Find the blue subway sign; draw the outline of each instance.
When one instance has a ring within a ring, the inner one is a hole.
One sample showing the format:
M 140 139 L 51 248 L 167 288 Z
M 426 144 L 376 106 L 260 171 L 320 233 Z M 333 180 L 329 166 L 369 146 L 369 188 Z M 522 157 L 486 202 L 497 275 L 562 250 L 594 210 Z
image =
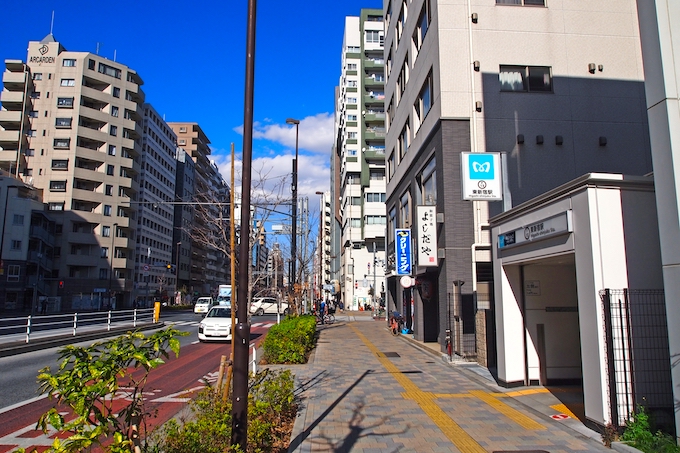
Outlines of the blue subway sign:
M 395 243 L 396 253 L 396 271 L 397 275 L 411 275 L 412 271 L 411 242 L 411 231 L 408 229 L 396 229 L 396 239 Z

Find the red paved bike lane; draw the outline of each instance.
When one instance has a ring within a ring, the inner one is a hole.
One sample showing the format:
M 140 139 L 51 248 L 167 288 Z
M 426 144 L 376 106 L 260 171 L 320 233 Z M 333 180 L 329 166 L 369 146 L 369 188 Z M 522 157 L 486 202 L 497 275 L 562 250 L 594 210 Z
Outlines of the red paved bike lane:
M 231 343 L 195 343 L 181 348 L 179 357 L 175 358 L 174 353 L 164 364 L 150 372 L 148 381 L 144 389 L 145 410 L 155 415 L 146 420 L 149 431 L 161 425 L 176 415 L 197 392 L 204 387 L 206 380 L 213 385 L 216 381 L 222 354 L 229 357 L 231 353 Z M 55 401 L 47 398 L 42 398 L 0 414 L 0 453 L 10 452 L 22 447 L 28 450 L 35 448 L 39 451 L 43 451 L 49 447 L 58 433 L 54 432 L 46 434 L 34 429 L 40 416 L 55 405 Z M 258 347 L 270 325 L 251 328 L 251 345 Z M 124 406 L 124 401 L 114 403 L 114 410 Z

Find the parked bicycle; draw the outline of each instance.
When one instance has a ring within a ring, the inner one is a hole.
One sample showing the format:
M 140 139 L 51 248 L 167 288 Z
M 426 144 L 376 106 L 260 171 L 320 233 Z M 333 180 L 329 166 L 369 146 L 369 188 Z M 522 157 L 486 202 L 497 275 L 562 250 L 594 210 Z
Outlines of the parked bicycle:
M 403 327 L 404 323 L 404 319 L 402 315 L 398 312 L 394 311 L 390 318 L 390 331 L 393 336 L 397 336 L 401 334 Z
M 335 321 L 335 317 L 333 314 L 327 313 L 322 316 L 319 312 L 315 312 L 314 314 L 316 319 L 316 323 L 319 324 L 333 324 Z

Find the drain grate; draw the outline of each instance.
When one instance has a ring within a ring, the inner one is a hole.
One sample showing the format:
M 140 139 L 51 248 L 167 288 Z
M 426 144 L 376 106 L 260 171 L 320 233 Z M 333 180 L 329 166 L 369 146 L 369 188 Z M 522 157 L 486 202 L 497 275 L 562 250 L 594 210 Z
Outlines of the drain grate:
M 400 357 L 400 355 L 396 352 L 383 352 L 384 356 L 387 357 Z

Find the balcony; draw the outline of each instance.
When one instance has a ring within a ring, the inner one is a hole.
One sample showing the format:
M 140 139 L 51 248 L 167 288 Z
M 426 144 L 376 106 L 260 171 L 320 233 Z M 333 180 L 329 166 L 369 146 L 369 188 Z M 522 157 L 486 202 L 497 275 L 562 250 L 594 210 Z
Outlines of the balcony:
M 378 92 L 374 93 L 370 92 L 363 96 L 364 104 L 367 105 L 384 105 L 385 101 L 385 97 L 384 92 Z
M 384 161 L 385 159 L 385 147 L 381 148 L 369 147 L 364 151 L 364 155 L 365 159 L 370 160 L 375 160 Z
M 0 147 L 5 148 L 11 148 L 18 149 L 19 138 L 20 134 L 19 130 L 0 130 Z
M 14 91 L 24 91 L 24 86 L 27 80 L 27 74 L 23 69 L 20 71 L 5 71 L 2 78 L 3 84 L 7 89 Z
M 364 85 L 365 87 L 376 88 L 380 88 L 384 87 L 384 79 L 381 79 L 373 77 L 365 77 L 364 80 Z
M 90 190 L 74 188 L 72 191 L 72 198 L 88 202 L 95 203 L 101 203 L 102 194 L 97 192 L 93 190 Z
M 75 167 L 74 170 L 74 177 L 80 179 L 102 183 L 108 176 L 101 172 L 97 170 L 93 170 L 86 168 Z M 97 200 L 98 203 L 102 200 Z
M 367 127 L 364 136 L 364 140 L 368 141 L 375 140 L 379 140 L 384 141 L 386 134 L 386 129 L 383 127 Z
M 0 101 L 2 104 L 2 106 L 8 110 L 21 110 L 23 103 L 24 99 L 24 95 L 23 91 L 11 91 L 3 90 L 0 94 Z
M 363 61 L 363 64 L 364 68 L 383 68 L 384 66 L 384 59 L 380 58 L 370 58 L 372 59 L 367 59 Z
M 14 129 L 18 129 L 20 127 L 22 115 L 21 116 L 21 111 L 0 111 L 0 126 L 4 127 L 11 126 L 15 126 Z

